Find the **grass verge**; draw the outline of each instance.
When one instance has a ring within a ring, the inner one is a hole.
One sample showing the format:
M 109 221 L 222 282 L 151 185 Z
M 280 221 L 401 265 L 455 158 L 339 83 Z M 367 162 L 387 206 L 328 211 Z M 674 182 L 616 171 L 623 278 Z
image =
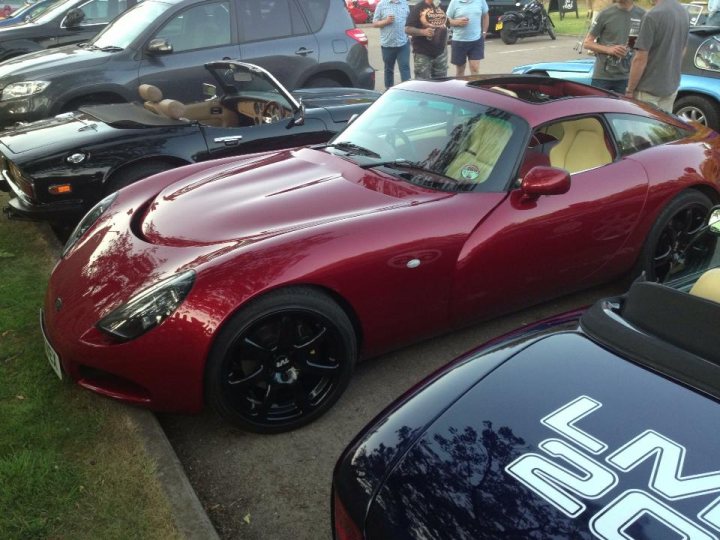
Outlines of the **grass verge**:
M 0 222 L 0 539 L 54 538 L 58 539 L 135 538 L 178 538 L 166 499 L 154 475 L 153 466 L 136 434 L 125 408 L 57 379 L 46 360 L 38 326 L 39 310 L 53 262 L 47 242 L 34 224 L 9 221 L 3 218 Z M 0 192 L 0 208 L 7 203 L 7 195 Z

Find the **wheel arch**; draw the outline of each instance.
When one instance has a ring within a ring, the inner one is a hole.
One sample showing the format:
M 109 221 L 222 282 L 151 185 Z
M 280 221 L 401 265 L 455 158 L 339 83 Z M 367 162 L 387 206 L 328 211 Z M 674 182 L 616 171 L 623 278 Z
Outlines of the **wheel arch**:
M 336 80 L 341 86 L 353 86 L 350 76 L 343 70 L 339 68 L 327 67 L 321 67 L 305 76 L 300 82 L 299 80 L 298 88 L 305 87 L 312 79 L 325 78 Z
M 221 331 L 235 316 L 239 312 L 250 302 L 256 301 L 268 294 L 290 288 L 303 289 L 321 293 L 333 300 L 345 313 L 348 317 L 352 325 L 355 332 L 358 354 L 360 356 L 364 340 L 362 325 L 356 311 L 350 302 L 342 295 L 337 291 L 327 286 L 309 282 L 284 283 L 284 284 L 266 289 L 257 294 L 252 295 L 243 302 L 235 307 L 221 322 L 214 330 L 214 336 L 208 350 L 208 355 L 214 346 L 214 342 Z
M 719 204 L 720 202 L 720 193 L 708 185 L 704 184 L 697 184 L 687 187 L 691 190 L 695 190 L 700 192 L 709 198 L 714 205 Z
M 142 164 L 153 163 L 158 162 L 168 164 L 173 168 L 191 164 L 191 162 L 177 156 L 163 155 L 154 155 L 150 156 L 144 156 L 129 162 L 124 161 L 118 166 L 108 171 L 103 179 L 102 183 L 103 189 L 119 174 L 125 171 Z

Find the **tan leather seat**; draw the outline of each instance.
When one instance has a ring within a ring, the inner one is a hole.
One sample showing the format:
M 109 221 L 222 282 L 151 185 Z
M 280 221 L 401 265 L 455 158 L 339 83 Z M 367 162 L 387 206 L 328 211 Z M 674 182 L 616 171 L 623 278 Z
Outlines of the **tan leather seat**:
M 565 169 L 571 173 L 595 168 L 612 162 L 612 157 L 606 146 L 604 129 L 598 119 L 592 118 L 586 118 L 562 123 L 563 133 L 559 143 L 551 149 L 549 156 L 551 165 L 557 167 Z
M 690 290 L 690 294 L 720 303 L 720 268 L 714 268 L 703 273 L 701 277 L 697 281 Z
M 143 102 L 144 107 L 152 112 L 160 114 L 157 107 L 159 102 L 163 99 L 162 91 L 156 86 L 148 84 L 143 84 L 138 87 L 138 92 Z
M 466 146 L 464 150 L 460 151 L 450 164 L 445 174 L 453 179 L 477 183 L 481 183 L 487 180 L 512 134 L 512 126 L 506 121 L 495 117 L 483 116 L 472 127 L 470 132 L 466 137 Z
M 513 97 L 518 98 L 518 97 L 517 93 L 511 90 L 502 87 L 496 86 L 492 86 L 494 87 L 490 87 L 490 90 L 496 91 L 510 96 Z
M 169 118 L 178 119 L 183 118 L 185 107 L 181 102 L 175 100 L 169 99 L 164 99 L 157 104 L 158 113 Z

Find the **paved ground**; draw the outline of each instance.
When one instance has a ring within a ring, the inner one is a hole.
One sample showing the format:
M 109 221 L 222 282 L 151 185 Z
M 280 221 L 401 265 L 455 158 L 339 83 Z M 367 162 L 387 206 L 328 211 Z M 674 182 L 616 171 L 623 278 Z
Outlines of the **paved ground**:
M 258 436 L 239 432 L 225 425 L 210 413 L 195 417 L 161 416 L 160 420 L 202 502 L 222 537 L 264 540 L 321 540 L 330 537 L 329 497 L 332 468 L 339 454 L 355 433 L 391 401 L 426 375 L 461 353 L 499 334 L 543 317 L 589 303 L 598 297 L 619 290 L 617 286 L 573 296 L 402 350 L 361 364 L 348 391 L 330 413 L 308 427 L 292 433 L 273 436 Z M 506 72 L 516 65 L 534 61 L 567 59 L 579 56 L 573 50 L 574 38 L 559 38 L 556 42 L 544 37 L 524 40 L 513 46 L 504 45 L 500 40 L 490 41 L 482 68 L 483 72 Z M 371 46 L 371 56 L 374 67 L 381 67 L 377 46 Z M 373 28 L 366 28 L 372 44 L 378 42 Z

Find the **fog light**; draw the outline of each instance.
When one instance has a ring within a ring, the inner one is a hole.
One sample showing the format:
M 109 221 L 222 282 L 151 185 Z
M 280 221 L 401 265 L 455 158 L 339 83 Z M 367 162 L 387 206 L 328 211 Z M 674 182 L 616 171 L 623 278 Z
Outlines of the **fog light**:
M 48 191 L 51 195 L 60 195 L 70 193 L 72 192 L 72 186 L 69 184 L 63 184 L 59 185 L 53 185 L 49 186 Z

